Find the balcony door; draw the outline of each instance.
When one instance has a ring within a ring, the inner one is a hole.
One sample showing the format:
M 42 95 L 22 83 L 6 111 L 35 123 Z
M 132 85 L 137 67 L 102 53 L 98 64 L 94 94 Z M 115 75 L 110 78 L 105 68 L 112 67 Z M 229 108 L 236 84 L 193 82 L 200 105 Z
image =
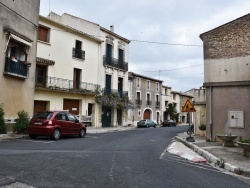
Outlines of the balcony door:
M 81 76 L 81 69 L 78 69 L 74 68 L 73 83 L 73 88 L 75 89 L 79 89 L 80 88 Z
M 120 49 L 119 50 L 119 59 L 118 57 L 119 63 L 119 68 L 123 69 L 124 55 L 124 50 Z
M 107 64 L 112 64 L 112 45 L 108 44 L 106 46 L 106 56 Z
M 47 66 L 37 65 L 36 66 L 36 84 L 45 86 L 46 84 L 47 68 Z
M 118 91 L 120 98 L 123 97 L 123 78 L 118 78 Z
M 111 92 L 111 80 L 112 76 L 107 74 L 106 75 L 105 89 L 105 94 L 110 94 Z

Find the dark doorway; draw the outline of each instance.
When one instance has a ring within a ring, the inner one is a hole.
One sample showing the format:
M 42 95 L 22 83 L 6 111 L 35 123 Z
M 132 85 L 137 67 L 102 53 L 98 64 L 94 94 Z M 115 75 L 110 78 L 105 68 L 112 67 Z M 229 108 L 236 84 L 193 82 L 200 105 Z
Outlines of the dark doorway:
M 123 125 L 122 124 L 122 110 L 121 109 L 117 109 L 117 121 L 119 126 Z
M 81 69 L 78 69 L 74 68 L 73 83 L 73 88 L 75 89 L 79 89 L 80 87 L 81 73 Z
M 111 127 L 111 108 L 109 107 L 102 107 L 102 127 Z

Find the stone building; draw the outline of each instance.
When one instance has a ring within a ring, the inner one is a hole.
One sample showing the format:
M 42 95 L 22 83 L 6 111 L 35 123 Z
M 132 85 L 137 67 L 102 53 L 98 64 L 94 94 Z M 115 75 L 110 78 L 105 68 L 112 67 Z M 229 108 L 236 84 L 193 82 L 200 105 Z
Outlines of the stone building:
M 212 140 L 216 140 L 216 134 L 235 134 L 243 138 L 250 138 L 250 110 L 249 106 L 250 100 L 250 44 L 250 13 L 237 19 L 204 33 L 199 36 L 203 42 L 204 50 L 204 83 L 203 85 L 206 89 L 206 115 L 207 135 L 207 139 Z
M 148 119 L 153 120 L 158 124 L 160 124 L 161 117 L 161 102 L 162 82 L 164 81 L 137 74 L 133 72 L 129 72 L 129 84 L 130 86 L 129 95 L 131 99 L 134 103 L 135 105 L 135 109 L 133 110 L 129 110 L 128 121 L 131 124 L 135 126 L 137 125 L 137 122 L 143 119 Z
M 14 122 L 14 120 L 17 116 L 17 112 L 23 110 L 31 116 L 33 115 L 33 105 L 35 78 L 36 56 L 37 37 L 38 23 L 40 0 L 13 1 L 7 0 L 0 0 L 0 50 L 2 52 L 0 70 L 0 84 L 1 88 L 0 97 L 0 105 L 2 105 L 5 112 L 5 117 L 8 122 Z

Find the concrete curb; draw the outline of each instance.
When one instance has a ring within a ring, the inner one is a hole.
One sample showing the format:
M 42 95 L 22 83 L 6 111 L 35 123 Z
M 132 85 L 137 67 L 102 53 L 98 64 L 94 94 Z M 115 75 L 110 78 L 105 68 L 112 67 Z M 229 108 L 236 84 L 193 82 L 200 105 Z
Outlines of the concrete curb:
M 182 143 L 196 152 L 205 158 L 208 162 L 217 167 L 222 168 L 228 171 L 239 175 L 250 176 L 250 170 L 248 169 L 241 168 L 226 162 L 223 160 L 217 157 L 203 149 L 199 147 L 191 142 L 188 142 L 184 139 L 180 137 L 176 136 L 174 139 Z

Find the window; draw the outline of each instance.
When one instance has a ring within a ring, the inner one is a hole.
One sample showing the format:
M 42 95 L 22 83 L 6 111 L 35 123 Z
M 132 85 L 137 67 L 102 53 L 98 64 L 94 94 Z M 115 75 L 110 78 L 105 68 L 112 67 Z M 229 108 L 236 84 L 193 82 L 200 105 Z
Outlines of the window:
M 36 84 L 40 84 L 45 85 L 46 83 L 47 66 L 37 65 L 36 68 Z
M 150 97 L 150 93 L 147 93 L 146 98 L 147 96 L 146 101 L 147 106 L 148 105 L 151 105 Z
M 120 97 L 123 97 L 123 78 L 120 78 L 119 76 L 118 81 L 118 92 Z
M 228 111 L 229 127 L 236 128 L 244 128 L 244 111 Z
M 68 120 L 75 123 L 77 119 L 71 114 L 67 114 Z
M 108 44 L 106 46 L 106 56 L 107 64 L 112 64 L 112 45 Z
M 141 112 L 142 111 L 138 110 L 138 116 L 141 116 Z
M 27 68 L 30 64 L 27 60 L 30 48 L 32 44 L 29 42 L 13 34 L 10 34 L 9 36 L 9 40 L 6 48 L 5 55 L 5 68 L 4 72 L 5 74 L 9 74 L 24 78 L 27 78 L 28 76 L 28 70 Z
M 141 84 L 139 83 L 141 82 L 140 78 L 137 78 L 136 81 L 136 87 L 139 88 Z
M 151 81 L 147 80 L 147 89 L 150 89 L 150 82 Z
M 137 105 L 141 105 L 141 101 L 140 92 L 136 92 L 136 103 Z
M 159 91 L 159 84 L 160 83 L 156 82 L 156 91 Z
M 119 49 L 118 60 L 119 64 L 119 68 L 123 69 L 124 59 L 124 50 L 120 49 Z
M 65 121 L 67 120 L 66 115 L 65 113 L 60 113 L 56 115 L 56 119 L 58 120 Z
M 85 60 L 85 51 L 82 50 L 82 42 L 78 40 L 76 40 L 75 43 L 75 48 L 73 48 L 73 52 L 72 56 L 75 58 L 82 59 L 80 60 Z
M 39 25 L 38 30 L 38 40 L 48 43 L 49 43 L 49 39 L 50 29 L 46 27 Z
M 173 94 L 173 98 L 175 101 L 176 97 L 176 94 Z

